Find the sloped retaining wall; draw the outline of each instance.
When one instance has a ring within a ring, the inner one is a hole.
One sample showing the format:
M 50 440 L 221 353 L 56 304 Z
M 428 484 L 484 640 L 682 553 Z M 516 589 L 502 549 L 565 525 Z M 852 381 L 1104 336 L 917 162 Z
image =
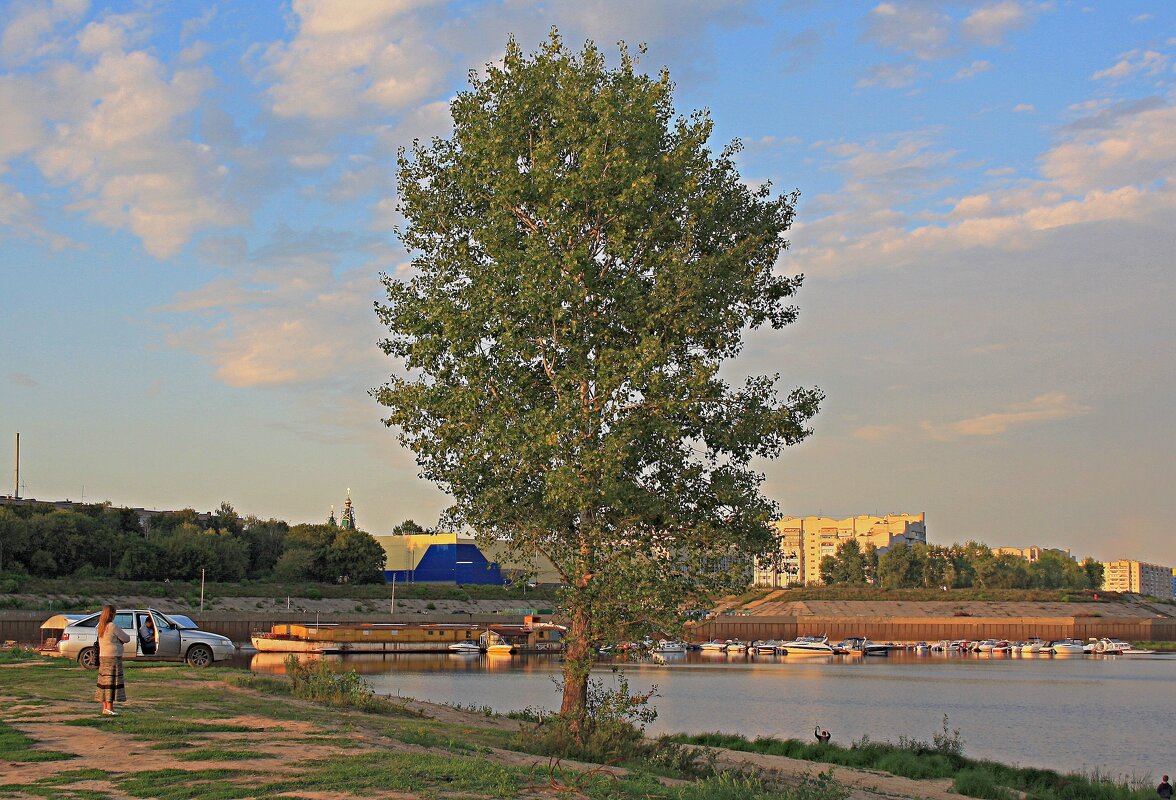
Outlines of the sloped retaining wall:
M 692 628 L 690 635 L 694 641 L 737 639 L 748 641 L 759 639 L 791 640 L 799 636 L 826 636 L 835 641 L 854 636 L 864 636 L 875 641 L 915 642 L 919 641 L 1001 639 L 1024 640 L 1035 636 L 1046 640 L 1112 637 L 1132 641 L 1176 641 L 1176 619 L 1128 617 L 1124 618 L 1096 617 L 960 617 L 936 618 L 781 616 L 732 616 L 710 619 Z

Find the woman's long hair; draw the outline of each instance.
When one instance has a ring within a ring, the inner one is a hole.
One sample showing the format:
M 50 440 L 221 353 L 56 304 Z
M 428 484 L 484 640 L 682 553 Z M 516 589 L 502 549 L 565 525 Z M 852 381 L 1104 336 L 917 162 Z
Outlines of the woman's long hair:
M 107 626 L 113 619 L 115 615 L 115 607 L 112 605 L 105 605 L 102 610 L 99 619 L 97 629 L 100 638 L 104 633 Z

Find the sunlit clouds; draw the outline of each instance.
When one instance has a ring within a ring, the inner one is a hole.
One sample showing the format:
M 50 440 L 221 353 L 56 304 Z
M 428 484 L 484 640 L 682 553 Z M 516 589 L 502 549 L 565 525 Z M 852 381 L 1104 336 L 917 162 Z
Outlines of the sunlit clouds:
M 801 194 L 779 272 L 805 275 L 798 324 L 778 334 L 758 330 L 730 369 L 732 375 L 781 373 L 781 387 L 820 385 L 828 396 L 808 441 L 763 469 L 770 492 L 786 513 L 852 515 L 873 507 L 929 513 L 932 541 L 988 537 L 992 544 L 1063 546 L 1085 555 L 1176 561 L 1162 524 L 1176 515 L 1170 447 L 1162 446 L 1176 398 L 1171 362 L 1176 288 L 1176 7 L 996 0 L 945 3 L 893 0 L 856 5 L 758 0 L 555 0 L 543 3 L 430 0 L 295 0 L 282 6 L 230 0 L 209 4 L 16 0 L 0 7 L 0 332 L 6 347 L 0 394 L 6 427 L 22 426 L 32 459 L 58 456 L 53 467 L 27 471 L 36 494 L 66 496 L 82 484 L 127 505 L 185 504 L 316 520 L 351 485 L 364 525 L 380 532 L 409 517 L 429 524 L 446 503 L 379 422 L 380 410 L 368 394 L 396 368 L 378 349 L 380 274 L 408 276 L 412 257 L 398 242 L 397 152 L 415 141 L 451 135 L 449 105 L 475 73 L 502 59 L 508 36 L 534 50 L 556 25 L 570 48 L 592 38 L 614 63 L 622 40 L 651 74 L 668 69 L 680 114 L 706 107 L 714 121 L 713 151 L 738 138 L 744 146 L 734 157 L 745 185 Z M 978 526 L 977 501 L 960 487 L 991 486 L 995 475 L 1008 482 L 983 500 L 1038 540 L 999 541 Z M 1124 531 L 1119 505 L 1130 504 L 1132 552 L 1111 551 L 1101 530 Z M 145 469 L 137 458 L 143 452 L 167 454 Z

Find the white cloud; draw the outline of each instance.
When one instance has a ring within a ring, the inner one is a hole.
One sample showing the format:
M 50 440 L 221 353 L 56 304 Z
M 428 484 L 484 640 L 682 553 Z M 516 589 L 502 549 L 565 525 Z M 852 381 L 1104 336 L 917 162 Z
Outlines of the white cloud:
M 10 64 L 20 64 L 41 56 L 60 51 L 65 45 L 60 38 L 55 39 L 51 36 L 57 27 L 80 20 L 88 8 L 88 0 L 32 0 L 13 4 L 8 24 L 0 35 L 0 60 Z
M 1123 81 L 1138 75 L 1153 76 L 1167 71 L 1171 62 L 1169 56 L 1153 50 L 1133 50 L 1121 55 L 1119 61 L 1109 68 L 1095 72 L 1092 76 L 1093 80 Z
M 137 34 L 143 20 L 137 15 L 115 15 L 111 14 L 100 21 L 89 22 L 77 36 L 77 53 L 88 56 L 96 56 L 109 51 L 119 51 L 126 50 L 133 40 L 140 38 Z
M 1010 168 L 990 170 L 988 176 L 1001 180 L 955 201 L 946 211 L 896 211 L 919 196 L 928 196 L 950 179 L 944 168 L 951 154 L 937 150 L 926 132 L 895 148 L 879 148 L 875 143 L 838 145 L 827 150 L 838 157 L 846 178 L 839 192 L 810 201 L 793 233 L 789 267 L 809 274 L 840 275 L 870 269 L 893 269 L 937 258 L 953 257 L 968 248 L 1025 249 L 1043 232 L 1077 224 L 1112 221 L 1159 225 L 1169 224 L 1176 209 L 1176 105 L 1148 103 L 1120 107 L 1114 114 L 1104 114 L 1097 126 L 1068 126 L 1059 130 L 1059 141 L 1039 158 L 1041 177 L 1009 182 Z M 882 179 L 869 179 L 871 162 Z
M 1051 393 L 1041 395 L 1028 402 L 1012 404 L 1004 410 L 964 419 L 957 422 L 940 424 L 924 421 L 921 426 L 932 438 L 942 441 L 948 441 L 964 437 L 987 437 L 1003 434 L 1013 427 L 1037 424 L 1072 418 L 1090 412 L 1090 407 L 1076 402 L 1063 393 Z
M 32 201 L 22 193 L 6 183 L 0 182 L 0 230 L 6 229 L 13 235 L 23 238 L 40 240 L 47 243 L 54 249 L 59 250 L 68 247 L 77 246 L 67 237 L 50 231 L 44 225 L 39 212 Z
M 292 10 L 298 21 L 297 33 L 291 41 L 273 43 L 265 52 L 266 74 L 274 80 L 268 89 L 274 113 L 281 117 L 304 117 L 342 124 L 366 113 L 388 113 L 406 109 L 437 91 L 450 68 L 447 58 L 428 43 L 414 12 L 433 4 L 432 0 L 359 0 L 342 5 L 324 0 L 295 0 Z
M 960 68 L 952 78 L 957 81 L 969 79 L 978 75 L 991 71 L 993 66 L 988 60 L 976 60 L 967 66 Z
M 239 214 L 222 195 L 229 169 L 208 146 L 184 137 L 186 119 L 196 111 L 204 94 L 212 87 L 211 74 L 205 69 L 180 70 L 171 74 L 154 56 L 142 51 L 126 52 L 115 49 L 103 53 L 89 73 L 66 67 L 54 75 L 63 105 L 54 116 L 52 132 L 35 152 L 34 160 L 48 179 L 74 187 L 77 197 L 71 209 L 87 212 L 95 221 L 112 228 L 130 229 L 157 258 L 173 257 L 196 232 L 209 227 L 232 225 L 241 220 Z
M 950 53 L 951 19 L 933 6 L 883 2 L 873 8 L 867 19 L 864 38 L 880 46 L 906 53 L 922 60 L 940 59 Z
M 920 74 L 918 68 L 912 64 L 880 64 L 869 68 L 857 81 L 855 85 L 858 88 L 866 88 L 876 86 L 898 89 L 911 85 Z
M 158 310 L 169 324 L 168 344 L 197 354 L 213 366 L 217 379 L 233 387 L 271 387 L 287 385 L 326 385 L 345 376 L 369 375 L 374 386 L 383 357 L 375 347 L 379 332 L 371 304 L 378 291 L 377 271 L 387 258 L 377 239 L 342 232 L 316 231 L 302 234 L 283 228 L 275 232 L 270 245 L 252 253 L 245 252 L 241 240 L 226 237 L 210 245 L 233 273 L 176 296 L 173 302 Z M 346 271 L 338 266 L 347 253 L 361 253 L 376 261 Z
M 1032 104 L 1025 103 L 1021 103 L 1014 106 L 1013 111 L 1015 113 L 1033 113 L 1036 111 L 1036 107 Z
M 1176 178 L 1176 106 L 1166 105 L 1159 107 L 1146 107 L 1137 113 L 1120 115 L 1109 121 L 1107 127 L 1090 131 L 1080 130 L 1047 153 L 1042 160 L 1042 172 L 1050 180 L 1066 190 L 1075 192 L 1093 188 L 1110 189 L 1127 185 L 1148 185 L 1155 181 Z
M 1025 27 L 1032 19 L 1032 11 L 1014 0 L 1005 0 L 989 4 L 975 10 L 961 23 L 961 34 L 966 38 L 987 46 L 996 46 L 1002 43 L 1008 32 Z

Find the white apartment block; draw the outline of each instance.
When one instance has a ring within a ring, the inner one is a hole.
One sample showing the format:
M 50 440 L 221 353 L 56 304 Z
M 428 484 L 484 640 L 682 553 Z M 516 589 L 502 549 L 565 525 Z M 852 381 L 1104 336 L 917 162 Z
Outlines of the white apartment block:
M 1014 555 L 1024 559 L 1031 563 L 1037 562 L 1044 553 L 1054 553 L 1065 557 L 1071 560 L 1076 560 L 1068 548 L 1051 548 L 1036 546 L 1025 547 L 1027 548 L 1007 547 L 1001 547 L 993 548 L 994 555 Z
M 917 514 L 889 514 L 885 516 L 862 515 L 839 520 L 825 517 L 785 517 L 773 523 L 779 539 L 779 550 L 776 563 L 762 565 L 755 570 L 754 581 L 757 586 L 782 587 L 820 583 L 820 562 L 825 555 L 834 555 L 841 542 L 856 539 L 863 550 L 869 545 L 876 547 L 880 553 L 899 543 L 908 546 L 916 542 L 926 544 L 925 512 Z
M 1124 592 L 1148 595 L 1163 599 L 1173 599 L 1173 568 L 1132 560 L 1123 559 L 1115 561 L 1102 563 L 1104 571 L 1102 588 L 1107 591 Z

